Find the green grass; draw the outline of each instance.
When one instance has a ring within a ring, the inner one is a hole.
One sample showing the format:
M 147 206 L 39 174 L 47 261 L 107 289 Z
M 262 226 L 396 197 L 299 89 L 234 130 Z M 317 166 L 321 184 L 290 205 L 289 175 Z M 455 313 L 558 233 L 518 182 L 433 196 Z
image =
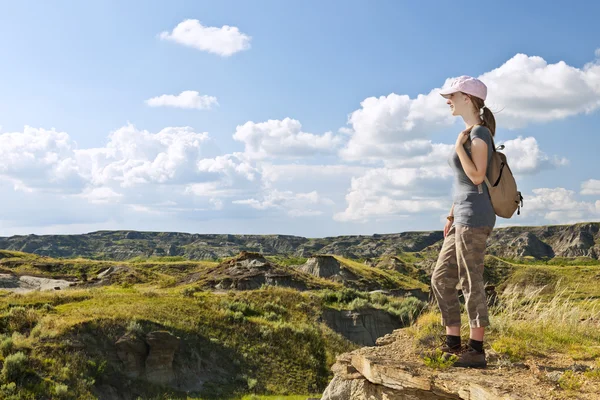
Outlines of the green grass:
M 557 291 L 550 297 L 541 295 L 542 288 L 523 292 L 506 292 L 500 299 L 499 307 L 490 308 L 490 326 L 486 331 L 486 342 L 493 350 L 512 362 L 523 360 L 530 357 L 544 357 L 550 354 L 561 354 L 575 360 L 591 360 L 600 359 L 600 330 L 598 324 L 600 320 L 600 301 L 593 299 L 582 300 L 570 298 L 570 289 L 565 288 Z M 444 332 L 438 312 L 434 309 L 421 317 L 409 330 L 424 347 L 432 346 Z M 460 331 L 463 337 L 468 336 L 469 327 L 463 310 L 463 325 Z
M 295 266 L 305 264 L 308 259 L 303 257 L 281 256 L 266 256 L 265 258 L 270 261 L 279 265 L 284 266 Z
M 557 288 L 569 288 L 569 294 L 572 299 L 585 299 L 596 298 L 600 299 L 600 293 L 597 282 L 600 280 L 600 266 L 582 266 L 576 265 L 567 267 L 563 266 L 537 265 L 518 265 L 514 267 L 514 271 L 503 283 L 499 288 L 503 289 L 511 287 L 524 289 L 529 288 L 543 288 L 539 294 L 548 297 L 552 297 L 556 292 Z
M 380 289 L 420 289 L 424 291 L 428 291 L 428 286 L 417 280 L 408 276 L 392 270 L 383 270 L 373 267 L 339 256 L 334 256 L 343 266 L 356 275 L 360 276 L 367 283 L 376 283 Z
M 357 347 L 317 321 L 323 306 L 321 297 L 314 293 L 271 287 L 257 290 L 220 295 L 207 292 L 195 292 L 190 296 L 183 296 L 179 288 L 163 289 L 135 286 L 128 288 L 109 286 L 95 289 L 72 290 L 57 292 L 33 292 L 26 295 L 10 294 L 0 298 L 0 327 L 14 326 L 19 335 L 13 337 L 9 352 L 23 351 L 29 355 L 27 365 L 34 369 L 37 379 L 66 385 L 81 396 L 88 394 L 85 381 L 92 372 L 84 365 L 87 360 L 102 360 L 105 354 L 99 349 L 114 345 L 117 339 L 127 331 L 147 332 L 151 330 L 166 329 L 183 338 L 208 358 L 209 353 L 220 353 L 224 369 L 230 368 L 233 375 L 238 377 L 229 384 L 210 389 L 206 397 L 228 398 L 236 393 L 243 393 L 250 386 L 258 393 L 314 393 L 322 391 L 332 377 L 329 368 L 336 361 L 334 356 Z M 85 351 L 65 351 L 72 340 L 95 343 Z M 43 388 L 37 386 L 26 389 L 37 395 L 54 390 L 55 384 Z M 65 366 L 74 371 L 81 371 L 82 375 L 69 375 L 62 380 L 60 366 Z M 148 387 L 147 396 L 157 395 L 159 388 Z M 11 313 L 17 307 L 36 311 Z M 113 374 L 117 367 L 110 365 L 106 368 Z M 21 319 L 15 322 L 11 318 L 12 313 Z M 190 366 L 197 361 L 189 359 Z

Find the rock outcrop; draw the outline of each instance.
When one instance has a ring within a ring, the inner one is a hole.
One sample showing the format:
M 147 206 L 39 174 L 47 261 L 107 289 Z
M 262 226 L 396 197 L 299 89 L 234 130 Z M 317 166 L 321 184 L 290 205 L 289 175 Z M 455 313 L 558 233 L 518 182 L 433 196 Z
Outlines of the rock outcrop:
M 376 339 L 404 326 L 403 322 L 397 317 L 383 310 L 372 308 L 364 308 L 359 310 L 345 310 L 325 309 L 322 314 L 322 318 L 325 323 L 334 330 L 353 342 L 365 346 L 374 346 Z
M 357 276 L 347 269 L 332 255 L 316 255 L 308 259 L 306 263 L 298 267 L 298 270 L 305 273 L 343 283 L 343 282 L 357 280 Z
M 33 291 L 59 290 L 67 288 L 75 284 L 75 282 L 71 282 L 63 279 L 55 279 L 22 275 L 22 276 L 10 274 L 0 274 L 0 289 L 2 289 L 18 293 L 25 293 Z
M 147 334 L 144 339 L 131 335 L 126 335 L 120 338 L 116 343 L 117 354 L 123 365 L 125 375 L 131 378 L 145 378 L 149 381 L 163 385 L 168 385 L 172 383 L 175 377 L 173 366 L 173 362 L 175 354 L 179 347 L 180 339 L 169 332 L 165 331 L 155 331 Z
M 142 339 L 131 335 L 127 335 L 120 338 L 116 343 L 117 354 L 123 365 L 126 376 L 133 378 L 143 377 L 145 373 L 145 363 L 148 352 L 148 344 Z
M 401 328 L 377 340 L 378 347 L 365 347 L 338 356 L 332 368 L 334 375 L 320 400 L 366 400 L 375 399 L 398 400 L 438 399 L 489 400 L 519 400 L 538 399 L 555 400 L 564 398 L 564 394 L 536 368 L 529 368 L 526 364 L 501 367 L 492 363 L 484 370 L 463 369 L 454 367 L 438 370 L 425 366 L 414 347 L 413 338 Z M 579 399 L 595 399 L 595 393 L 580 393 Z M 545 378 L 539 378 L 541 373 Z
M 241 252 L 238 256 L 206 271 L 189 276 L 184 279 L 187 282 L 201 281 L 203 286 L 216 289 L 227 290 L 233 289 L 238 290 L 248 290 L 257 289 L 265 284 L 275 286 L 283 286 L 303 290 L 307 289 L 308 285 L 301 273 L 296 272 L 293 268 L 284 268 L 268 261 L 261 254 L 249 252 Z
M 180 339 L 169 332 L 165 331 L 149 332 L 146 338 L 149 348 L 149 353 L 145 363 L 146 369 L 146 377 L 149 381 L 164 385 L 171 383 L 175 377 L 173 369 L 173 363 L 174 355 L 179 347 Z

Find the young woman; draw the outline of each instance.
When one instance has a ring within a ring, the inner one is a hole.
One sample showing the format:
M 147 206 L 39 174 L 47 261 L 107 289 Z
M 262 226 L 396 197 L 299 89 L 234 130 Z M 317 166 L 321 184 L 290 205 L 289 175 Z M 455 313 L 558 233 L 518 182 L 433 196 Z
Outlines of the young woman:
M 454 81 L 450 88 L 441 91 L 441 95 L 446 98 L 453 116 L 461 116 L 467 128 L 458 135 L 449 163 L 454 172 L 453 204 L 444 227 L 444 242 L 432 275 L 432 288 L 442 315 L 442 323 L 446 328 L 446 344 L 442 349 L 446 354 L 451 353 L 460 356 L 455 366 L 478 368 L 485 368 L 487 364 L 483 344 L 484 331 L 489 322 L 483 275 L 486 241 L 496 223 L 496 217 L 485 182 L 486 170 L 494 150 L 493 137 L 495 133 L 495 118 L 484 102 L 487 95 L 487 86 L 478 79 L 467 76 L 461 76 Z M 461 323 L 460 308 L 456 286 L 460 283 L 470 324 L 470 339 L 468 345 L 461 347 L 460 327 Z

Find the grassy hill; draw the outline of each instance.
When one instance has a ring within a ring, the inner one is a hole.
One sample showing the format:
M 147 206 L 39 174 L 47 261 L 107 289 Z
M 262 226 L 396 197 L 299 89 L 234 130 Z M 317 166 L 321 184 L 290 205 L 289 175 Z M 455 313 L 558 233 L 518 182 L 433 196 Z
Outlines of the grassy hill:
M 356 279 L 341 282 L 306 274 L 297 269 L 308 260 L 302 257 L 269 256 L 256 265 L 257 257 L 248 263 L 264 274 L 288 274 L 305 283 L 304 289 L 266 285 L 250 290 L 225 290 L 215 288 L 216 283 L 237 271 L 243 257 L 228 258 L 220 261 L 192 261 L 176 256 L 134 258 L 128 261 L 110 261 L 79 259 L 58 259 L 15 251 L 0 251 L 0 273 L 18 277 L 23 275 L 71 280 L 75 285 L 68 289 L 20 294 L 0 289 L 0 398 L 27 399 L 84 399 L 123 394 L 123 398 L 232 399 L 257 394 L 318 396 L 332 377 L 331 367 L 337 355 L 358 347 L 323 322 L 322 315 L 325 310 L 354 310 L 377 309 L 409 324 L 422 314 L 412 331 L 426 344 L 441 334 L 437 311 L 416 299 L 390 296 L 383 293 L 401 289 L 427 290 L 427 275 L 436 256 L 435 245 L 418 252 L 403 252 L 366 261 L 335 256 L 341 267 Z M 600 292 L 595 284 L 600 276 L 600 265 L 592 261 L 572 258 L 549 260 L 513 259 L 487 255 L 486 260 L 486 279 L 497 287 L 498 301 L 492 309 L 492 325 L 486 340 L 492 355 L 506 364 L 541 360 L 557 367 L 570 363 L 587 363 L 588 369 L 600 360 Z M 118 342 L 126 340 L 129 346 L 142 343 L 154 332 L 167 332 L 179 341 L 172 366 L 177 372 L 177 381 L 169 385 L 152 384 L 142 375 L 133 378 L 120 357 Z M 574 375 L 575 385 L 593 381 L 595 374 Z M 374 287 L 384 291 L 370 292 Z

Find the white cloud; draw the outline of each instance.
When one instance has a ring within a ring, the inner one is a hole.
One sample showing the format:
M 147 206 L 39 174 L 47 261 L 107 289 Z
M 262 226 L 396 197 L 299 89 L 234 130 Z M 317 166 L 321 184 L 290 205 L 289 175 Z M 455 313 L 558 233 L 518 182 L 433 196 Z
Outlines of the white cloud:
M 69 188 L 76 190 L 82 187 L 84 182 L 78 170 L 77 164 L 72 157 L 77 148 L 77 144 L 71 139 L 67 133 L 54 130 L 39 129 L 26 126 L 23 132 L 10 132 L 0 134 L 0 175 L 6 179 L 12 181 L 15 187 L 24 191 L 30 191 L 38 189 L 53 190 L 58 187 Z
M 166 31 L 160 33 L 159 37 L 164 40 L 168 40 L 203 51 L 216 54 L 225 57 L 230 56 L 236 53 L 250 48 L 251 37 L 243 33 L 236 27 L 225 25 L 220 28 L 214 27 L 204 27 L 198 20 L 192 19 L 181 21 L 170 33 Z
M 201 95 L 196 91 L 188 91 L 182 91 L 179 95 L 163 95 L 151 98 L 145 101 L 148 106 L 153 107 L 170 107 L 188 109 L 196 109 L 200 110 L 211 109 L 213 105 L 218 105 L 217 98 L 213 96 Z
M 353 178 L 348 194 L 346 195 L 347 207 L 344 211 L 334 215 L 334 219 L 340 221 L 358 221 L 365 222 L 374 217 L 397 217 L 403 214 L 411 214 L 448 208 L 451 190 L 451 169 L 447 167 L 411 168 L 380 168 L 368 170 L 362 177 Z
M 561 119 L 581 113 L 588 113 L 600 108 L 600 64 L 590 63 L 580 69 L 569 65 L 562 61 L 549 65 L 543 58 L 518 54 L 499 67 L 478 77 L 489 87 L 489 97 L 486 103 L 493 109 L 503 110 L 496 115 L 499 123 L 504 126 L 511 128 L 518 128 L 534 122 L 547 122 Z
M 549 64 L 541 58 L 518 54 L 497 68 L 478 77 L 489 87 L 487 103 L 493 111 L 500 111 L 495 114 L 499 127 L 518 128 L 531 123 L 549 122 L 578 114 L 591 112 L 600 108 L 600 63 L 592 62 L 581 68 L 572 67 L 563 62 Z M 352 130 L 343 127 L 339 130 L 350 136 L 346 145 L 340 152 L 341 157 L 347 160 L 377 161 L 424 155 L 427 138 L 432 132 L 451 125 L 459 119 L 452 117 L 444 99 L 439 94 L 439 89 L 435 88 L 426 94 L 419 94 L 416 98 L 392 93 L 387 96 L 369 97 L 361 102 L 361 108 L 351 113 L 348 120 Z M 443 86 L 447 86 L 455 78 L 448 78 Z
M 392 158 L 406 156 L 421 155 L 428 144 L 423 138 L 432 130 L 439 126 L 449 126 L 454 120 L 450 115 L 443 100 L 435 90 L 426 95 L 420 95 L 415 99 L 411 99 L 406 95 L 398 95 L 394 93 L 387 96 L 367 98 L 361 102 L 361 109 L 354 111 L 349 117 L 348 122 L 352 127 L 353 132 L 347 146 L 340 151 L 342 158 L 350 160 L 370 160 L 382 158 Z
M 520 136 L 518 138 L 503 142 L 505 149 L 501 151 L 506 154 L 508 163 L 513 173 L 528 174 L 534 174 L 543 169 L 549 169 L 561 166 L 567 165 L 569 161 L 565 158 L 561 158 L 557 156 L 550 157 L 540 150 L 537 141 L 534 137 L 530 137 L 524 138 Z
M 260 123 L 249 121 L 242 125 L 237 127 L 233 138 L 238 141 L 243 142 L 245 146 L 244 155 L 251 159 L 282 158 L 297 158 L 321 154 L 330 154 L 335 152 L 342 142 L 342 138 L 334 135 L 330 132 L 320 135 L 302 132 L 300 122 L 289 118 L 282 120 L 270 120 Z
M 600 195 L 600 180 L 592 179 L 590 179 L 582 183 L 581 188 L 581 194 L 584 195 Z
M 313 209 L 316 207 L 323 206 L 331 207 L 334 204 L 332 200 L 320 196 L 316 191 L 305 193 L 295 193 L 291 191 L 281 191 L 275 189 L 265 191 L 262 200 L 253 198 L 233 201 L 234 204 L 247 205 L 258 210 L 267 210 L 272 209 L 285 210 L 289 216 L 295 217 L 306 216 L 313 216 L 323 214 L 322 210 Z
M 556 187 L 558 188 L 538 188 L 532 190 L 534 196 L 525 196 L 524 205 L 522 214 L 528 216 L 541 216 L 546 220 L 556 223 L 563 223 L 565 224 L 597 219 L 600 215 L 600 201 L 594 203 L 575 200 L 575 192 L 564 188 Z
M 144 130 L 138 130 L 131 124 L 118 129 L 110 134 L 108 143 L 105 147 L 80 150 L 75 151 L 75 158 L 79 172 L 97 186 L 117 185 L 124 188 L 150 183 L 169 184 L 189 182 L 198 177 L 199 172 L 196 167 L 196 163 L 203 158 L 203 146 L 209 146 L 210 139 L 207 133 L 197 133 L 188 127 L 172 127 L 166 128 L 154 134 Z

